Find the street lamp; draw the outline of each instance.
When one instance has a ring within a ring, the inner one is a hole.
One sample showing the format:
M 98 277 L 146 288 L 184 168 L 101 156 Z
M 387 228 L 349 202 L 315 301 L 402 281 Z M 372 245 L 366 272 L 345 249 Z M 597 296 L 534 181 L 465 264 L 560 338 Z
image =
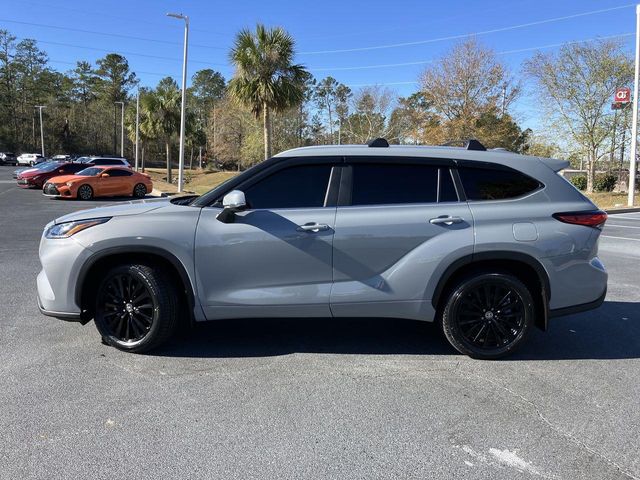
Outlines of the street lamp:
M 120 104 L 121 106 L 121 157 L 124 157 L 124 102 L 120 101 L 116 101 L 115 104 Z
M 42 109 L 46 107 L 43 105 L 38 105 L 34 107 L 39 109 L 39 113 L 41 136 L 41 152 L 43 159 L 45 156 L 44 137 L 43 128 Z
M 178 192 L 182 192 L 183 188 L 184 153 L 185 135 L 185 122 L 186 86 L 187 64 L 188 42 L 189 20 L 188 16 L 176 13 L 167 13 L 167 16 L 184 20 L 185 24 L 184 41 L 184 50 L 182 76 L 182 89 L 181 112 L 180 135 L 179 158 L 178 191 Z

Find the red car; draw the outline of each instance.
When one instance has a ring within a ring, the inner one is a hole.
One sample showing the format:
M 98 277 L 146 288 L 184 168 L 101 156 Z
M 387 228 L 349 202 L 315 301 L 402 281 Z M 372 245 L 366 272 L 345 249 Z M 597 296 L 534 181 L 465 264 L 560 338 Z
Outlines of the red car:
M 72 175 L 88 167 L 86 164 L 70 163 L 64 163 L 48 162 L 36 168 L 30 168 L 18 174 L 17 179 L 18 186 L 25 188 L 37 188 L 42 189 L 47 180 L 57 176 L 66 175 Z

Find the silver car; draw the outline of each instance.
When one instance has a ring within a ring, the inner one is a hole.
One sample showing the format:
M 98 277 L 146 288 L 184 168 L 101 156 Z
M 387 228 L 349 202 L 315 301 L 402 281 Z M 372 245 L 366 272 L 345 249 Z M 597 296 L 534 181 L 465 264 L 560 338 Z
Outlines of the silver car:
M 466 148 L 391 146 L 382 138 L 367 145 L 307 147 L 286 151 L 250 169 L 200 197 L 147 200 L 76 212 L 57 219 L 45 226 L 40 247 L 42 269 L 37 279 L 39 308 L 46 315 L 86 323 L 93 319 L 105 342 L 124 351 L 145 352 L 168 341 L 178 324 L 245 317 L 387 317 L 439 322 L 447 339 L 458 351 L 476 358 L 497 358 L 513 352 L 535 326 L 545 331 L 551 317 L 597 308 L 604 301 L 608 275 L 597 255 L 598 239 L 607 216 L 557 173 L 569 164 L 564 161 L 487 150 L 474 140 Z

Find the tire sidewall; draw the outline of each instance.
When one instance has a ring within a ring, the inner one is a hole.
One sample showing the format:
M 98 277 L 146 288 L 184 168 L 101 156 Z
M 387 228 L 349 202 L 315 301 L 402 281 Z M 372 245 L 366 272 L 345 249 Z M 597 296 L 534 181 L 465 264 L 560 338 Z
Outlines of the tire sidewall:
M 511 275 L 503 273 L 487 273 L 477 275 L 461 280 L 453 289 L 448 297 L 441 319 L 443 332 L 449 341 L 456 350 L 473 358 L 482 359 L 496 359 L 509 355 L 521 345 L 528 335 L 535 321 L 535 308 L 532 295 L 528 288 L 517 278 Z M 488 281 L 497 282 L 503 282 L 515 291 L 519 296 L 524 305 L 523 326 L 517 337 L 507 345 L 498 349 L 486 350 L 471 344 L 464 338 L 456 320 L 457 310 L 465 293 Z
M 145 185 L 141 183 L 139 183 L 135 185 L 133 191 L 133 196 L 136 198 L 144 198 L 146 195 L 148 193 Z M 144 190 L 144 194 L 140 195 L 137 194 L 137 188 L 141 186 Z
M 143 351 L 147 349 L 148 345 L 152 343 L 160 328 L 159 318 L 160 314 L 158 287 L 154 279 L 150 278 L 144 271 L 136 266 L 126 265 L 122 265 L 109 271 L 100 284 L 97 291 L 94 321 L 99 332 L 107 343 L 121 350 L 130 351 Z M 110 330 L 101 314 L 100 303 L 102 299 L 101 293 L 108 281 L 117 275 L 123 275 L 132 275 L 144 283 L 150 294 L 154 307 L 152 324 L 146 335 L 140 340 L 133 342 L 124 342 L 113 335 Z

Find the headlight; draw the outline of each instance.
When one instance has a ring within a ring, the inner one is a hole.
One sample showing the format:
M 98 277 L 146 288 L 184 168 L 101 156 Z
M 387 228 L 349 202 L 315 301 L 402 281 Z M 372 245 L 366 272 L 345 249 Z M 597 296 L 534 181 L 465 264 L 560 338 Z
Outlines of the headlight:
M 111 217 L 107 217 L 103 218 L 98 218 L 67 222 L 51 225 L 45 232 L 45 237 L 49 239 L 56 239 L 67 238 L 81 231 L 96 225 L 102 224 L 110 220 Z

